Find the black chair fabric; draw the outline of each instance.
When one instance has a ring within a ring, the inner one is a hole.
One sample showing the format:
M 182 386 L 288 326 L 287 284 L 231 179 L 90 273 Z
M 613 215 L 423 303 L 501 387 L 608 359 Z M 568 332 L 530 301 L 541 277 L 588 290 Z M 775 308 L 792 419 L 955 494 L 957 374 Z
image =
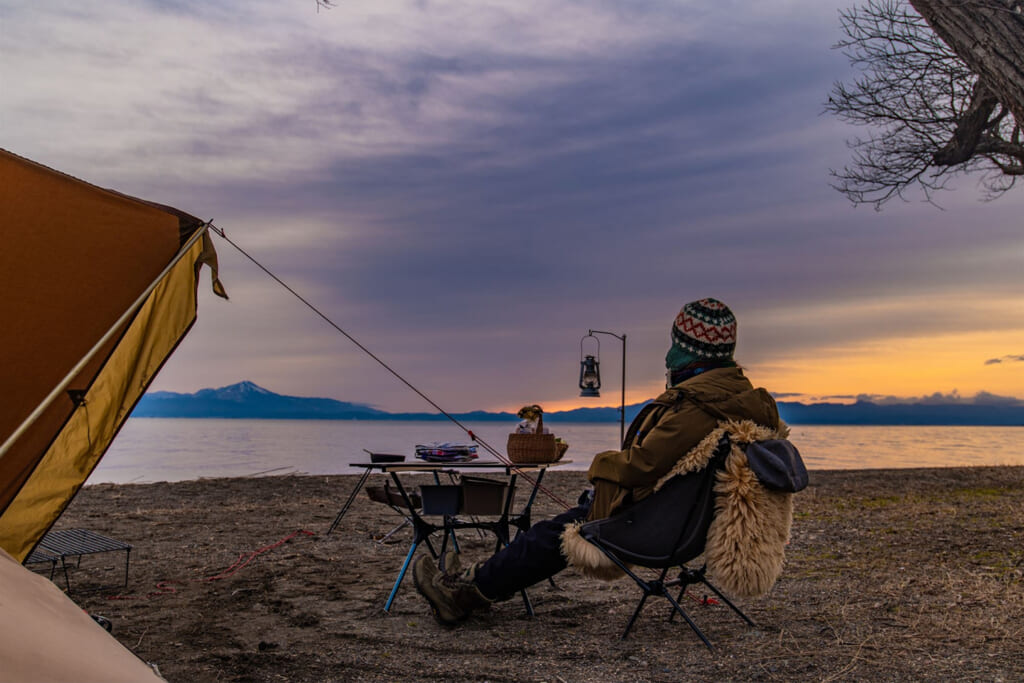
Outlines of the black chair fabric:
M 696 557 L 703 552 L 707 535 L 714 513 L 714 493 L 715 475 L 723 466 L 731 447 L 728 432 L 722 438 L 708 464 L 703 470 L 674 477 L 655 493 L 611 517 L 586 523 L 580 529 L 581 536 L 586 540 L 614 554 L 623 562 L 654 568 L 669 567 L 679 565 Z
M 580 535 L 586 540 L 614 553 L 619 559 L 627 563 L 656 568 L 679 565 L 703 553 L 708 529 L 712 521 L 714 501 L 713 490 L 715 469 L 709 467 L 698 472 L 675 477 L 657 492 L 613 517 L 586 523 L 580 528 Z

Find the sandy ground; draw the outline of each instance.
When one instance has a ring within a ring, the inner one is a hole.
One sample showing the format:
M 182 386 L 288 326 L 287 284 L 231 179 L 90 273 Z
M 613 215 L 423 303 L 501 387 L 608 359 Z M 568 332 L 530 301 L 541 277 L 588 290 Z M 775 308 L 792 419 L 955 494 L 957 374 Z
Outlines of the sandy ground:
M 453 631 L 437 625 L 408 578 L 388 615 L 381 611 L 411 536 L 405 529 L 383 544 L 374 540 L 401 520 L 391 509 L 361 496 L 333 535 L 325 532 L 357 479 L 349 476 L 286 476 L 84 488 L 55 528 L 89 528 L 132 544 L 129 587 L 85 593 L 81 589 L 118 581 L 123 565 L 115 555 L 87 556 L 72 574 L 73 597 L 88 611 L 110 618 L 115 636 L 172 681 L 638 681 L 805 680 L 1020 681 L 1024 672 L 1024 467 L 992 468 L 812 472 L 812 485 L 797 497 L 793 536 L 783 577 L 767 596 L 738 603 L 758 625 L 749 628 L 725 608 L 687 601 L 688 611 L 717 646 L 710 654 L 681 621 L 668 622 L 665 600 L 649 603 L 628 640 L 618 638 L 640 594 L 628 580 L 602 584 L 568 571 L 531 591 L 537 617 L 529 618 L 519 600 L 502 603 Z M 572 499 L 585 483 L 583 473 L 552 472 L 546 482 L 565 499 Z M 463 551 L 470 559 L 485 558 L 494 542 L 463 533 Z M 550 514 L 559 508 L 542 497 L 535 513 Z

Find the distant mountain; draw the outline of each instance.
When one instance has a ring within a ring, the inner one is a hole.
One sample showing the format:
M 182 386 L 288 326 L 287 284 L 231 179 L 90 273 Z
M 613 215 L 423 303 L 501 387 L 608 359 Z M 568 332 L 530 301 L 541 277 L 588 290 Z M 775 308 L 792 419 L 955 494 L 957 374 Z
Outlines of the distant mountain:
M 368 420 L 444 420 L 445 416 L 435 413 L 389 413 L 364 404 L 343 402 L 334 399 L 298 397 L 279 395 L 248 381 L 216 389 L 203 389 L 195 393 L 155 392 L 145 394 L 132 413 L 133 417 L 295 419 Z M 848 405 L 831 403 L 808 404 L 779 401 L 780 416 L 789 424 L 852 425 L 969 425 L 1024 426 L 1024 403 L 980 404 L 969 403 L 943 404 L 879 404 L 863 401 Z M 553 422 L 574 423 L 617 423 L 620 415 L 619 408 L 601 407 L 547 413 L 545 417 Z M 461 421 L 513 421 L 517 419 L 513 413 L 474 411 L 452 415 Z M 626 406 L 626 421 L 630 421 L 647 402 Z
M 562 422 L 583 423 L 597 423 L 618 422 L 620 418 L 620 409 L 615 407 L 602 407 L 600 408 L 580 408 L 567 411 L 560 411 L 544 414 L 552 419 Z M 627 425 L 632 420 L 649 401 L 638 404 L 625 406 L 625 416 Z
M 244 381 L 236 384 L 216 389 L 207 388 L 192 394 L 159 391 L 145 394 L 131 414 L 135 417 L 304 419 L 388 419 L 389 414 L 366 405 L 343 402 L 332 399 L 283 396 L 269 391 L 249 381 Z
M 1019 403 L 991 404 L 968 403 L 964 402 L 940 404 L 911 403 L 903 404 L 878 404 L 867 401 L 859 401 L 853 404 L 824 403 L 810 404 L 787 402 L 778 402 L 780 416 L 789 424 L 856 425 L 945 425 L 1024 426 L 1024 404 Z

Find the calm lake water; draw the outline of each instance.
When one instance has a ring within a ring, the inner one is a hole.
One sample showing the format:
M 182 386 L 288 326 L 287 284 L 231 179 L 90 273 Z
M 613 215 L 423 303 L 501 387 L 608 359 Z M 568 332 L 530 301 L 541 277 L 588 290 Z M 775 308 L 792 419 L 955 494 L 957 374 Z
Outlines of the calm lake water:
M 412 456 L 415 444 L 433 441 L 466 441 L 466 434 L 448 422 L 182 419 L 131 418 L 87 483 L 130 483 L 295 473 L 322 474 L 351 474 L 359 472 L 348 464 L 369 459 L 363 449 Z M 1024 465 L 1024 427 L 792 426 L 791 440 L 797 445 L 809 469 L 850 469 L 935 467 L 981 465 Z M 619 435 L 619 424 L 551 424 L 551 430 L 571 444 L 564 459 L 573 461 L 566 469 L 585 470 L 595 452 L 615 448 Z M 502 453 L 511 425 L 503 423 L 471 423 L 466 426 Z M 481 448 L 480 459 L 489 458 Z

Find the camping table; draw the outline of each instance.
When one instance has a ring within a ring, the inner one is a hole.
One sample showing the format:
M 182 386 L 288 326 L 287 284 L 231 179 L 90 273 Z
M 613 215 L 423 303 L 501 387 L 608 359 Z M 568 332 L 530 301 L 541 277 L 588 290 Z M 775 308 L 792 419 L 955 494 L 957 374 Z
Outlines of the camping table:
M 22 563 L 26 566 L 33 564 L 50 564 L 49 580 L 52 580 L 55 574 L 57 565 L 61 558 L 47 551 L 43 548 L 37 546 Z
M 359 492 L 363 487 L 372 471 L 368 467 L 361 475 L 346 501 L 335 518 L 327 531 L 328 536 L 334 531 L 353 503 Z M 386 460 L 374 461 L 377 463 L 389 462 L 394 463 L 400 458 L 404 461 L 405 455 L 378 453 L 363 449 L 373 457 L 382 456 L 393 459 L 385 461 Z M 439 482 L 437 474 L 435 472 L 435 481 Z
M 77 557 L 79 567 L 83 555 L 125 551 L 124 587 L 128 584 L 129 559 L 132 546 L 128 544 L 86 529 L 69 529 L 47 532 L 33 553 L 41 555 L 47 554 L 54 559 L 54 568 L 58 559 L 63 571 L 68 593 L 72 592 L 66 558 Z M 29 557 L 30 561 L 39 561 Z
M 541 481 L 549 467 L 567 464 L 572 461 L 563 460 L 550 463 L 508 464 L 496 461 L 436 462 L 421 461 L 390 463 L 352 463 L 352 467 L 364 468 L 364 474 L 373 471 L 389 474 L 404 502 L 413 526 L 413 540 L 383 610 L 388 613 L 419 545 L 425 542 L 432 555 L 439 557 L 430 542 L 430 536 L 438 532 L 443 532 L 446 545 L 448 536 L 458 529 L 483 529 L 496 535 L 496 550 L 510 543 L 510 529 L 514 526 L 517 535 L 529 529 L 531 522 L 531 512 Z M 455 515 L 442 515 L 441 523 L 428 521 L 413 503 L 401 479 L 401 474 L 428 473 L 437 476 L 442 473 L 450 475 L 481 471 L 504 474 L 508 479 L 508 491 L 502 512 L 491 519 L 483 520 L 478 519 L 464 520 Z M 534 473 L 529 498 L 517 514 L 511 510 L 519 473 Z M 532 616 L 533 609 L 525 589 L 522 595 L 527 612 Z

